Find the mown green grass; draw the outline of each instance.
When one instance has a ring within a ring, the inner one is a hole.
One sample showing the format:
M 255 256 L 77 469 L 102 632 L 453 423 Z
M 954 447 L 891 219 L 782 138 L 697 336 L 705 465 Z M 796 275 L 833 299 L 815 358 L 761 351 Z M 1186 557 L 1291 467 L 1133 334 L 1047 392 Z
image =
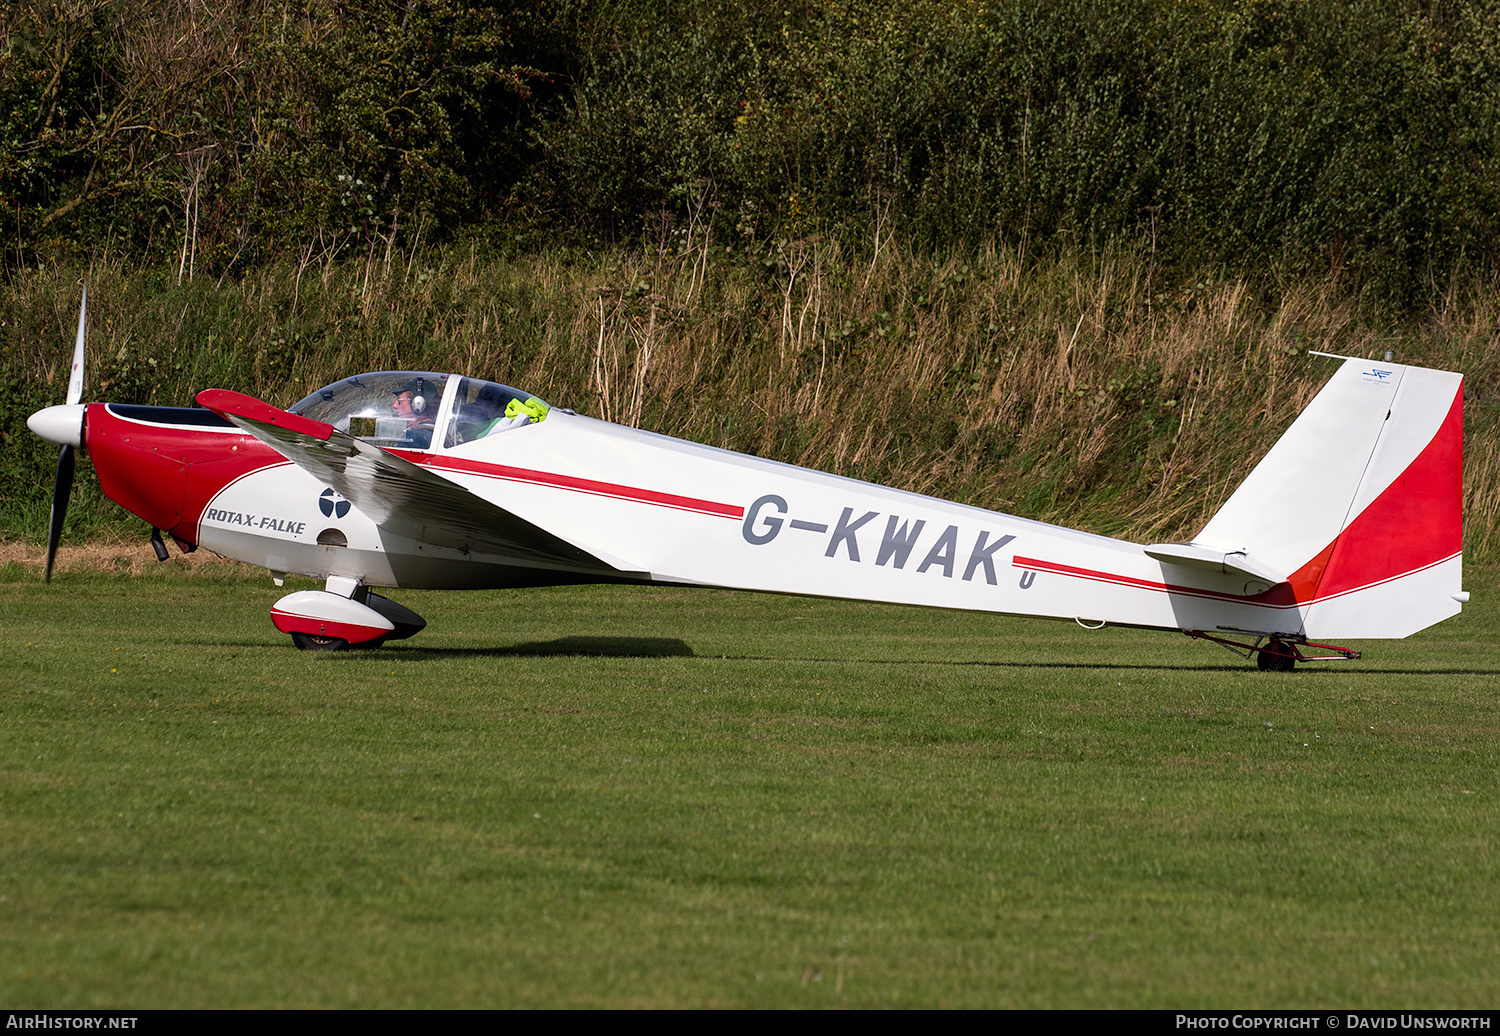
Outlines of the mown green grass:
M 1170 635 L 734 593 L 606 588 L 460 594 L 396 593 L 432 622 L 418 638 L 375 653 L 299 654 L 270 625 L 266 610 L 280 592 L 263 579 L 172 575 L 165 566 L 142 579 L 65 575 L 49 587 L 11 567 L 0 586 L 0 998 L 11 1006 L 1485 1006 L 1497 1001 L 1497 687 L 1500 572 L 1471 571 L 1466 614 L 1406 642 L 1364 644 L 1364 661 L 1263 675 L 1223 650 Z

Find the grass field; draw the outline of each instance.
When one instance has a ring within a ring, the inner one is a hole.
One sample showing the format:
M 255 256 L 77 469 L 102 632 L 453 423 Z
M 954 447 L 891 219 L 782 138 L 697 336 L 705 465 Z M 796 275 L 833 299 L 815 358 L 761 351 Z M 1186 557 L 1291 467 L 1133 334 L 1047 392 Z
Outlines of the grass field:
M 1500 743 L 1500 571 L 1471 570 L 1466 614 L 1405 642 L 1364 643 L 1365 660 L 1275 675 L 1184 637 L 898 608 L 715 592 L 606 588 L 459 594 L 396 593 L 432 623 L 418 638 L 380 651 L 334 655 L 297 653 L 269 623 L 270 581 L 226 574 L 66 575 L 48 587 L 14 564 L 0 571 L 0 1003 L 13 1007 L 844 1006 L 1493 1006 L 1499 999 L 1497 747 Z

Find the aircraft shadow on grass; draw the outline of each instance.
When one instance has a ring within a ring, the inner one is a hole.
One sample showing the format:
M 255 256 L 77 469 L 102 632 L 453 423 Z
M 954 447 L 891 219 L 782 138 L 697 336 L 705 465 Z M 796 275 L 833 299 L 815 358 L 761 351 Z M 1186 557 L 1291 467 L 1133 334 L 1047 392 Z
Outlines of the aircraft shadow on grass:
M 929 659 L 888 659 L 771 656 L 718 656 L 731 661 L 825 663 L 831 664 L 850 663 L 878 666 L 883 665 L 921 665 L 1036 670 L 1095 670 L 1121 672 L 1137 671 L 1218 673 L 1242 670 L 1231 659 L 1218 664 L 1111 663 L 1025 660 Z M 1458 667 L 1409 669 L 1389 668 L 1376 669 L 1329 666 L 1320 668 L 1315 666 L 1308 670 L 1366 676 L 1442 676 L 1449 675 L 1500 676 L 1500 669 Z
M 386 649 L 408 660 L 471 657 L 587 657 L 632 658 L 702 657 L 736 662 L 858 664 L 877 666 L 940 666 L 1030 670 L 1096 670 L 1114 672 L 1152 671 L 1156 672 L 1221 673 L 1240 669 L 1233 660 L 1201 664 L 1124 663 L 1030 660 L 937 659 L 919 658 L 889 659 L 807 656 L 726 655 L 715 653 L 699 657 L 687 643 L 677 638 L 572 636 L 545 641 L 536 641 L 502 647 L 419 647 L 405 644 L 388 645 Z M 1420 676 L 1500 676 L 1500 669 L 1475 667 L 1411 668 L 1354 668 L 1330 664 L 1324 667 L 1312 666 L 1307 671 L 1348 674 L 1363 677 Z M 266 641 L 220 641 L 199 646 L 258 648 L 271 647 Z M 357 651 L 330 655 L 328 660 L 343 659 L 352 663 L 371 656 Z
M 538 641 L 494 648 L 441 648 L 391 645 L 389 649 L 405 658 L 482 657 L 554 657 L 563 656 L 588 657 L 634 658 L 694 657 L 694 652 L 684 641 L 674 638 L 586 636 L 569 636 L 547 641 Z
M 590 657 L 637 658 L 695 657 L 695 653 L 683 640 L 673 638 L 583 636 L 570 636 L 547 641 L 538 641 L 500 647 L 450 648 L 426 646 L 420 647 L 403 644 L 385 646 L 392 656 L 407 660 L 471 657 Z M 233 641 L 223 640 L 211 642 L 180 640 L 179 644 L 188 645 L 253 649 L 270 647 L 266 642 L 246 640 Z M 338 658 L 354 663 L 372 657 L 366 652 L 353 651 L 329 654 L 330 660 Z

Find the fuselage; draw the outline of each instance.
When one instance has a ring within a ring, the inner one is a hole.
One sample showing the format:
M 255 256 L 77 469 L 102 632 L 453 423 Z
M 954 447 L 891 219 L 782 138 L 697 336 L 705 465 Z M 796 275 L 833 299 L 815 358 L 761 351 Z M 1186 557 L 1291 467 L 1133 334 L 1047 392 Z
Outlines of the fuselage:
M 1300 636 L 1304 607 L 1291 586 L 1161 562 L 1147 555 L 1143 546 L 735 453 L 553 410 L 545 420 L 466 442 L 391 451 L 616 566 L 621 581 L 707 586 L 1052 617 L 1163 629 L 1224 630 Z M 276 451 L 206 410 L 90 404 L 83 435 L 107 495 L 177 540 L 277 573 L 348 577 L 370 586 L 437 589 L 530 586 L 605 580 L 524 559 L 446 547 L 392 533 Z

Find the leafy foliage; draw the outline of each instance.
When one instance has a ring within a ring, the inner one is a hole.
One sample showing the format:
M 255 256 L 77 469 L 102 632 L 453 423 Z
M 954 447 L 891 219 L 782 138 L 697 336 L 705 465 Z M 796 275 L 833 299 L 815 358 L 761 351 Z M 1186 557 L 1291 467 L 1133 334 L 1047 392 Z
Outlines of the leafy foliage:
M 726 12 L 708 3 L 620 5 L 560 118 L 543 126 L 547 152 L 530 185 L 562 214 L 620 233 L 663 209 L 683 215 L 695 198 L 711 197 L 743 237 L 796 236 L 814 228 L 867 234 L 899 219 L 910 238 L 941 247 L 994 234 L 1009 240 L 1085 245 L 1118 237 L 1147 242 L 1161 261 L 1225 263 L 1242 270 L 1352 271 L 1405 302 L 1422 283 L 1468 264 L 1489 272 L 1500 265 L 1494 223 L 1500 202 L 1500 10 L 1494 3 L 1407 4 L 1250 0 L 1229 4 L 1070 0 L 993 5 L 965 0 L 853 0 L 841 3 L 751 3 Z
M 5 237 L 16 244 L 8 262 L 23 264 L 103 250 L 148 261 L 175 260 L 180 273 L 202 262 L 216 274 L 253 258 L 389 244 L 402 224 L 451 230 L 473 214 L 483 192 L 493 192 L 516 155 L 515 112 L 541 74 L 516 59 L 515 38 L 547 39 L 545 19 L 498 2 L 445 0 L 284 3 L 256 0 L 215 11 L 190 0 L 83 0 L 70 4 L 23 4 L 5 13 L 6 45 L 0 60 L 0 187 Z
M 569 0 L 517 6 L 497 0 L 247 0 L 214 10 L 198 0 L 31 0 L 0 13 L 0 225 L 9 266 L 103 253 L 215 275 L 274 258 L 387 253 L 402 244 L 475 233 L 497 240 L 669 239 L 684 221 L 705 220 L 720 234 L 751 246 L 820 233 L 878 241 L 896 228 L 912 243 L 942 250 L 994 236 L 1043 248 L 1145 242 L 1155 263 L 1188 270 L 1218 263 L 1240 272 L 1331 273 L 1408 306 L 1462 274 L 1493 275 L 1500 266 L 1500 5 L 1493 0 L 1234 0 L 1030 0 L 996 5 L 980 0 L 758 0 L 727 6 L 700 0 Z

